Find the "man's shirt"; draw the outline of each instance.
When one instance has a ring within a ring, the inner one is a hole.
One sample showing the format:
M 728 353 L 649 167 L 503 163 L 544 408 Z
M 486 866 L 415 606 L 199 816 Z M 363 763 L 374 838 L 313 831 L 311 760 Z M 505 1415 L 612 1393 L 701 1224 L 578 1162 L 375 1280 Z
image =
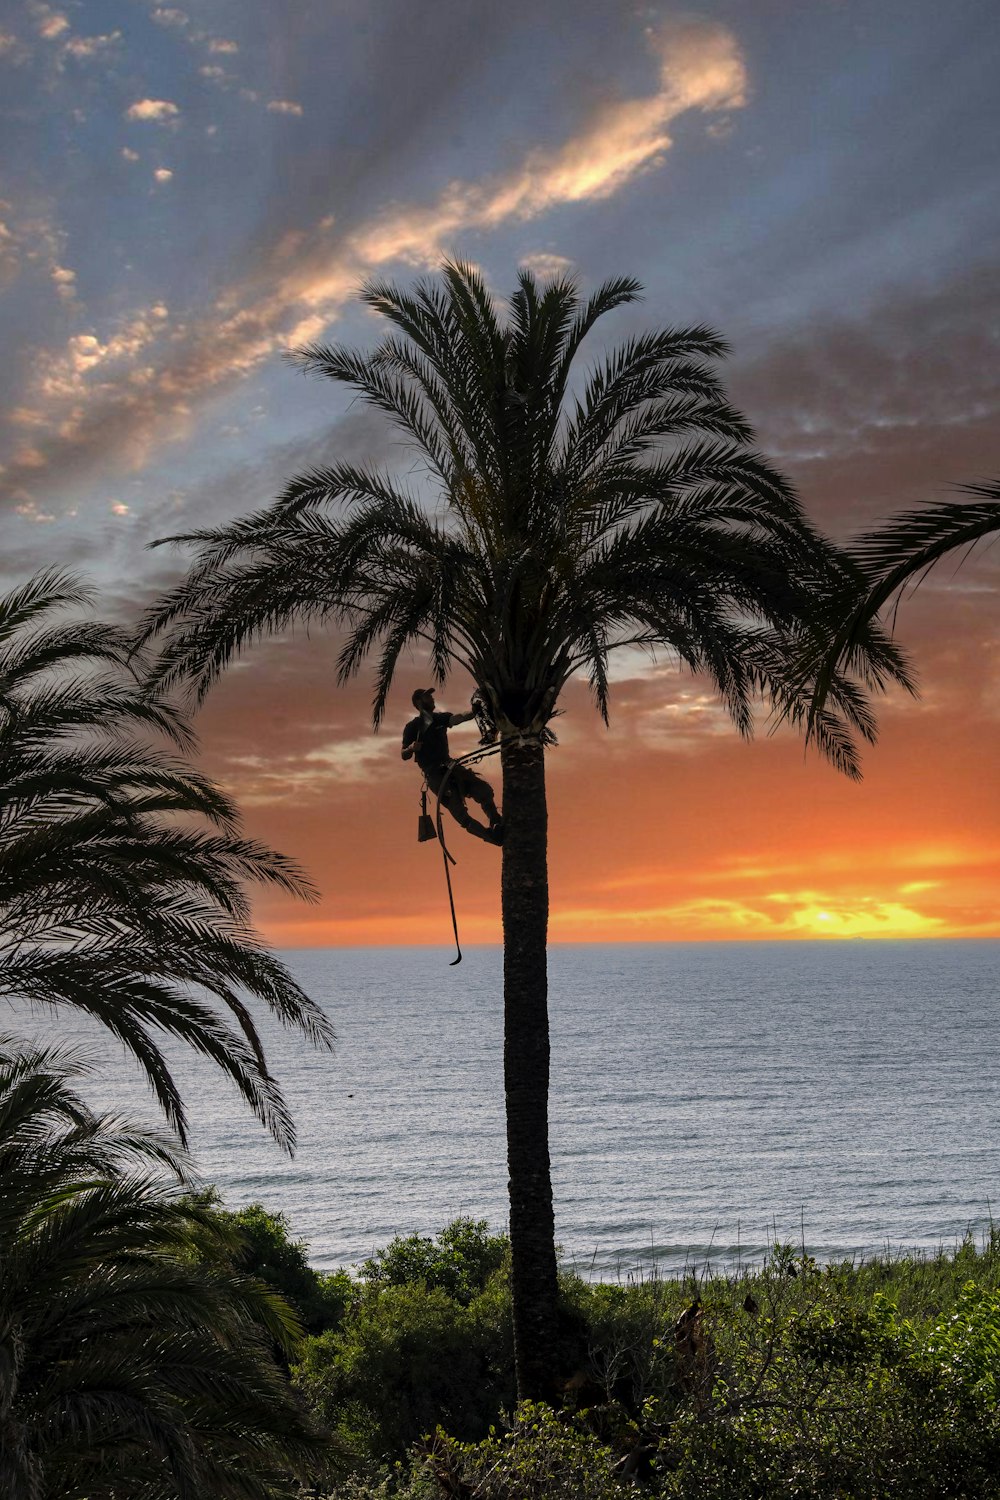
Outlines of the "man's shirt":
M 405 751 L 419 739 L 421 743 L 414 757 L 419 768 L 426 773 L 438 770 L 445 766 L 450 758 L 447 732 L 452 723 L 453 714 L 437 710 L 431 715 L 421 715 L 406 724 L 402 738 L 402 747 Z

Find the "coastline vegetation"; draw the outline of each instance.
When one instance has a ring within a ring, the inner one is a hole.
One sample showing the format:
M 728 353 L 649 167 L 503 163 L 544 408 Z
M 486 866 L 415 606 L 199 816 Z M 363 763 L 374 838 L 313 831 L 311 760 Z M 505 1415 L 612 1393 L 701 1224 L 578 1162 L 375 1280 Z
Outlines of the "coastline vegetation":
M 56 1046 L 37 1048 L 0 1039 L 0 1495 L 5 1500 L 275 1500 L 303 1493 L 297 1481 L 318 1482 L 345 1467 L 341 1450 L 290 1385 L 286 1373 L 303 1337 L 298 1315 L 271 1283 L 240 1266 L 241 1235 L 228 1218 L 184 1190 L 190 1165 L 174 1140 L 89 1109 L 77 1086 L 88 1065 L 78 1050 Z
M 774 1244 L 763 1265 L 727 1274 L 704 1269 L 675 1279 L 652 1272 L 609 1285 L 560 1271 L 557 1364 L 562 1373 L 561 1400 L 553 1406 L 517 1403 L 509 1286 L 509 1244 L 480 1222 L 459 1218 L 434 1237 L 400 1236 L 354 1270 L 322 1275 L 309 1266 L 305 1246 L 290 1239 L 285 1221 L 258 1205 L 232 1214 L 215 1205 L 223 1220 L 247 1234 L 249 1264 L 292 1301 L 312 1328 L 289 1367 L 292 1384 L 352 1459 L 352 1471 L 327 1492 L 335 1500 L 586 1500 L 616 1496 L 737 1500 L 771 1497 L 988 1497 L 1000 1495 L 1000 1229 L 933 1255 L 893 1254 L 823 1267 L 791 1244 Z

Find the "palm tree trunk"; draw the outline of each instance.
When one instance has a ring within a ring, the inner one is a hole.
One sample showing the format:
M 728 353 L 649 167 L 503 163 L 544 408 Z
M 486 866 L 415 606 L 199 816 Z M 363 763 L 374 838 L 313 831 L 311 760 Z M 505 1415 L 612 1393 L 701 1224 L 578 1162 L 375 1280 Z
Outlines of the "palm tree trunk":
M 547 1002 L 547 817 L 543 747 L 536 742 L 507 742 L 502 750 L 504 835 L 502 877 L 505 1024 L 504 1063 L 509 1182 L 513 1321 L 518 1399 L 551 1400 L 555 1395 L 555 1348 L 557 1328 L 557 1288 L 553 1205 L 548 1142 L 549 1037 Z

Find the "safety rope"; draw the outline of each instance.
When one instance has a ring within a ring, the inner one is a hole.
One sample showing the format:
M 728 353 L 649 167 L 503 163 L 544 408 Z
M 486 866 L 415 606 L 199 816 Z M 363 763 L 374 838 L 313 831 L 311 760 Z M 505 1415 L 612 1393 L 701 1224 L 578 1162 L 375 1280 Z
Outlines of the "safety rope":
M 447 846 L 444 834 L 442 812 L 442 798 L 453 770 L 458 766 L 472 763 L 501 752 L 505 744 L 513 740 L 523 743 L 527 740 L 542 738 L 538 732 L 529 733 L 515 732 L 497 739 L 493 744 L 481 745 L 465 755 L 450 760 L 437 792 L 435 821 L 438 839 L 441 845 L 457 957 L 448 964 L 453 967 L 461 963 L 463 957 L 460 945 L 454 896 L 449 866 L 457 863 Z

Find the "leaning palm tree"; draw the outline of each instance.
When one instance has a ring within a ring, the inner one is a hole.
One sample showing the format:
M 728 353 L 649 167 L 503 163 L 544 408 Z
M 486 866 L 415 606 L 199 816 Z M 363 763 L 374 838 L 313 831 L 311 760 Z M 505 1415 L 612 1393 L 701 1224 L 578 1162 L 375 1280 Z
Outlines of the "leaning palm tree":
M 263 881 L 308 897 L 313 893 L 292 863 L 239 833 L 236 809 L 224 794 L 182 758 L 192 739 L 184 718 L 159 695 L 144 695 L 128 662 L 133 642 L 122 629 L 61 615 L 88 603 L 88 591 L 72 578 L 49 571 L 0 600 L 0 997 L 48 1011 L 84 1011 L 111 1030 L 140 1063 L 166 1115 L 183 1140 L 187 1123 L 182 1099 L 159 1039 L 165 1033 L 194 1047 L 224 1069 L 253 1110 L 287 1149 L 293 1145 L 292 1121 L 268 1068 L 248 1000 L 255 999 L 317 1043 L 329 1042 L 329 1022 L 252 932 L 244 881 Z
M 585 300 L 566 279 L 542 287 L 525 271 L 503 317 L 475 269 L 447 263 L 440 278 L 405 292 L 383 282 L 367 285 L 362 298 L 392 329 L 370 354 L 314 344 L 297 356 L 304 368 L 341 382 L 388 416 L 423 458 L 428 483 L 417 493 L 377 468 L 343 463 L 294 477 L 274 505 L 228 526 L 175 538 L 199 549 L 194 569 L 147 615 L 143 635 L 164 637 L 154 682 L 188 680 L 200 694 L 250 640 L 300 620 L 325 620 L 345 633 L 338 668 L 345 681 L 375 652 L 374 722 L 381 721 L 401 652 L 426 648 L 437 682 L 461 666 L 477 685 L 500 732 L 504 824 L 501 886 L 504 939 L 505 1079 L 516 1366 L 521 1397 L 549 1397 L 555 1381 L 556 1267 L 547 1119 L 549 1064 L 546 963 L 548 898 L 545 758 L 561 690 L 575 674 L 586 673 L 601 717 L 609 716 L 609 653 L 626 645 L 664 652 L 714 683 L 741 734 L 750 734 L 758 700 L 798 722 L 809 708 L 809 688 L 793 665 L 821 639 L 821 602 L 857 596 L 857 570 L 811 529 L 787 483 L 752 449 L 749 425 L 726 398 L 711 363 L 724 352 L 723 340 L 706 328 L 657 331 L 633 338 L 582 374 L 575 358 L 598 318 L 639 296 L 638 283 L 618 278 Z M 856 738 L 875 734 L 864 690 L 840 677 L 817 725 L 819 743 L 841 769 L 857 774 Z M 865 685 L 905 678 L 903 661 L 877 629 L 866 635 Z
M 207 1495 L 254 1500 L 302 1493 L 296 1480 L 311 1483 L 329 1475 L 337 1454 L 306 1414 L 273 1356 L 275 1348 L 291 1356 L 302 1333 L 290 1307 L 263 1283 L 233 1271 L 233 1231 L 170 1183 L 169 1174 L 183 1184 L 188 1164 L 171 1143 L 114 1116 L 95 1116 L 76 1089 L 86 1059 L 71 1048 L 18 1046 L 0 1037 L 0 1494 L 24 1500 L 196 1500 Z
M 893 618 L 906 585 L 917 585 L 929 569 L 953 552 L 974 547 L 979 541 L 1000 533 L 1000 482 L 959 485 L 959 492 L 975 497 L 972 501 L 944 503 L 902 513 L 856 539 L 848 549 L 868 584 L 853 601 L 848 595 L 846 611 L 834 620 L 824 663 L 814 680 L 810 720 L 821 711 L 837 673 L 852 669 L 856 653 L 863 650 L 867 631 L 884 609 L 894 601 Z

